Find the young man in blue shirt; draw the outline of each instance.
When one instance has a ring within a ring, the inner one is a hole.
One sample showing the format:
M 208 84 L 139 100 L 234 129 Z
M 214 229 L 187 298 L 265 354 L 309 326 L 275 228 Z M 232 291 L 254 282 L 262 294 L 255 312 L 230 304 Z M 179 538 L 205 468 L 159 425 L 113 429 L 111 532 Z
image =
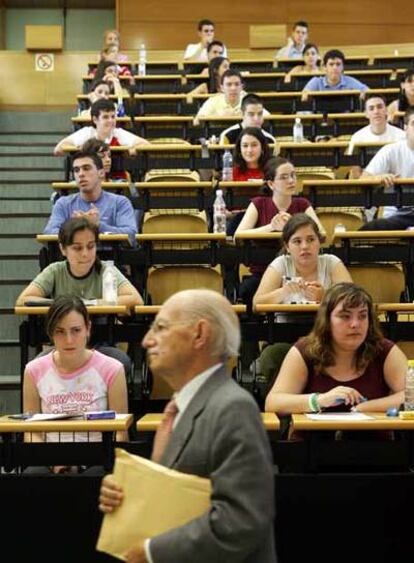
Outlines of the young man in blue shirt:
M 323 62 L 325 70 L 325 76 L 316 76 L 310 79 L 304 87 L 303 91 L 321 91 L 344 90 L 357 90 L 364 91 L 368 89 L 368 86 L 356 79 L 348 75 L 343 74 L 344 70 L 345 58 L 344 54 L 339 50 L 334 49 L 329 51 L 324 55 Z
M 105 175 L 101 158 L 96 154 L 84 152 L 79 152 L 74 155 L 72 163 L 74 176 L 79 192 L 75 194 L 59 198 L 53 208 L 51 216 L 44 230 L 44 234 L 57 234 L 62 224 L 70 218 L 84 216 L 99 227 L 99 233 L 128 234 L 133 242 L 137 230 L 137 226 L 134 212 L 131 202 L 124 196 L 114 194 L 103 190 L 102 185 Z

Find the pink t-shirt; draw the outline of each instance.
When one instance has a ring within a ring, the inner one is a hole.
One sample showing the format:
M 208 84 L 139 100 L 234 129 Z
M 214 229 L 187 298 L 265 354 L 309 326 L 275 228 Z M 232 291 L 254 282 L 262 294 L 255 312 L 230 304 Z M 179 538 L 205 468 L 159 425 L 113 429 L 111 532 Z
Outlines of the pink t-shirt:
M 75 372 L 69 373 L 60 373 L 53 359 L 53 352 L 29 362 L 26 367 L 26 374 L 32 378 L 40 396 L 42 413 L 48 413 L 83 412 L 99 410 L 106 410 L 108 406 L 108 392 L 122 366 L 119 361 L 94 350 L 89 360 Z M 89 437 L 84 433 L 76 433 L 75 440 L 73 433 L 60 433 L 60 441 L 96 441 L 101 439 L 100 433 L 89 433 Z M 59 437 L 57 433 L 48 433 L 46 441 L 58 441 Z

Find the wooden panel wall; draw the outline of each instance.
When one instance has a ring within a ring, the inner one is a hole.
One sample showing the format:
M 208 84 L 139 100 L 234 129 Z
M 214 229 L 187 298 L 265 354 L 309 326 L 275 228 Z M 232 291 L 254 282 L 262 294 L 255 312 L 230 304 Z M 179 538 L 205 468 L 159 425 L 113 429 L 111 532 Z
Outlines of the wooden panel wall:
M 121 35 L 123 49 L 136 50 L 141 42 L 145 42 L 148 49 L 183 49 L 188 42 L 195 42 L 197 20 L 204 18 L 209 18 L 216 22 L 216 37 L 223 40 L 231 48 L 247 48 L 249 40 L 249 24 L 287 23 L 290 27 L 295 20 L 306 19 L 311 27 L 311 40 L 321 45 L 345 45 L 379 43 L 400 43 L 413 41 L 414 5 L 404 0 L 391 1 L 387 0 L 346 0 L 340 3 L 328 0 L 240 0 L 233 2 L 218 0 L 197 3 L 184 0 L 117 0 L 117 22 Z

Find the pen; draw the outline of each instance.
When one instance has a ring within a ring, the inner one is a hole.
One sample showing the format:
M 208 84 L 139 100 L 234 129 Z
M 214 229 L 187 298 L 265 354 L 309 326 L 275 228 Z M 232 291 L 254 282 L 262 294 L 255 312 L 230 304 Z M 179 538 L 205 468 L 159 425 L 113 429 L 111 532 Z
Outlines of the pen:
M 25 420 L 30 419 L 33 415 L 33 413 L 29 412 L 25 412 L 27 413 L 13 414 L 8 416 L 8 418 L 16 420 Z

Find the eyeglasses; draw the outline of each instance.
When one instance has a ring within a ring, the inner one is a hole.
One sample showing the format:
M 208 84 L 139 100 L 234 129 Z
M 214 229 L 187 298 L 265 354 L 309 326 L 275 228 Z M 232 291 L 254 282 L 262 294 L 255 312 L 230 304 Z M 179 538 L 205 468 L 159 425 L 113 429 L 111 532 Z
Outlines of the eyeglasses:
M 149 330 L 153 332 L 155 334 L 160 334 L 168 330 L 173 326 L 178 325 L 182 325 L 191 324 L 192 322 L 191 320 L 173 321 L 165 321 L 157 319 L 155 319 L 150 325 Z

